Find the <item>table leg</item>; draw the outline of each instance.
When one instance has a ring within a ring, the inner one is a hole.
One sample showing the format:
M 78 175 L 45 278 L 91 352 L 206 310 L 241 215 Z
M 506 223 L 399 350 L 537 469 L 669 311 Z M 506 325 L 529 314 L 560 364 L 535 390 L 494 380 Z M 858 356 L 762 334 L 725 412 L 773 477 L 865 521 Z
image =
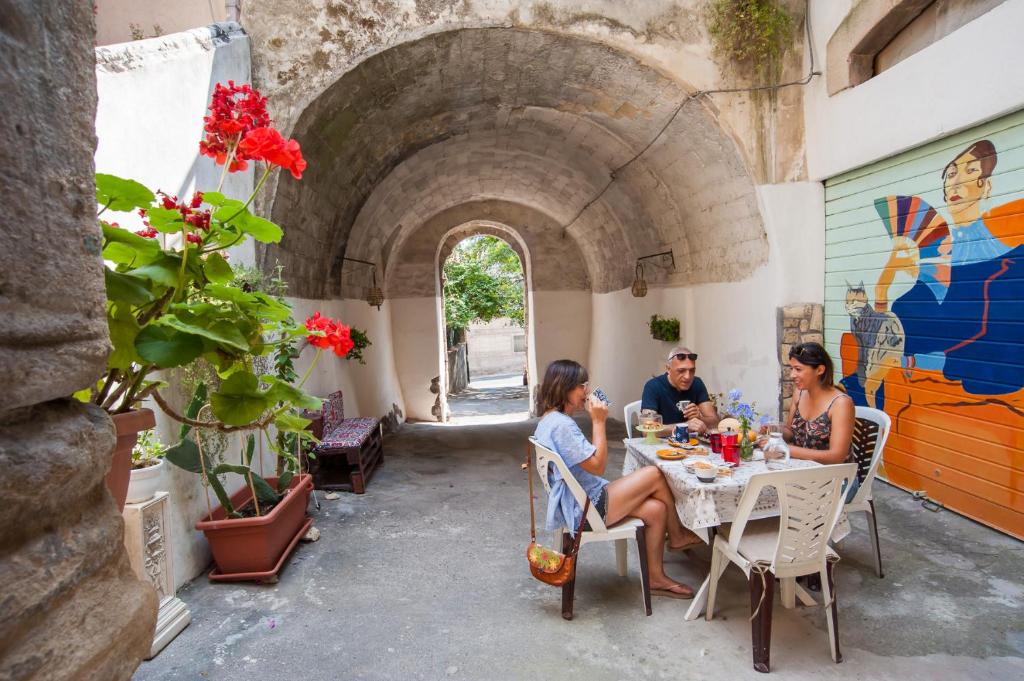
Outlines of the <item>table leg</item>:
M 705 579 L 697 591 L 684 617 L 684 621 L 692 621 L 698 619 L 703 613 L 706 607 L 712 576 L 709 569 L 709 575 Z M 713 526 L 706 528 L 699 528 L 692 530 L 712 546 L 717 534 L 717 527 Z M 727 559 L 722 561 L 720 573 L 714 577 L 719 577 L 729 563 Z

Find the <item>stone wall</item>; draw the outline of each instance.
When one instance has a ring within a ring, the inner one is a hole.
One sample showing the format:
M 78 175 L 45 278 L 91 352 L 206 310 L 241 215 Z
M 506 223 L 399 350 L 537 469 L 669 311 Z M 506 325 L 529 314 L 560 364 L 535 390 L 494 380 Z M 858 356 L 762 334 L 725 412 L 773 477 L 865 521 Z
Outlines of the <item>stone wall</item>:
M 823 328 L 823 305 L 816 303 L 793 304 L 780 307 L 777 312 L 777 334 L 779 346 L 780 386 L 779 400 L 780 418 L 784 418 L 790 407 L 793 394 L 793 384 L 789 377 L 788 365 L 788 356 L 791 348 L 797 344 L 807 342 L 824 343 Z
M 104 484 L 115 439 L 113 424 L 104 411 L 69 399 L 70 393 L 89 386 L 103 373 L 108 349 L 99 229 L 94 218 L 93 150 L 96 91 L 93 64 L 94 27 L 91 3 L 50 0 L 13 0 L 3 3 L 3 21 L 0 25 L 0 79 L 5 95 L 0 102 L 0 183 L 5 189 L 0 240 L 0 380 L 5 387 L 0 402 L 0 679 L 128 679 L 151 644 L 158 602 L 154 588 L 133 576 L 123 544 L 123 522 Z

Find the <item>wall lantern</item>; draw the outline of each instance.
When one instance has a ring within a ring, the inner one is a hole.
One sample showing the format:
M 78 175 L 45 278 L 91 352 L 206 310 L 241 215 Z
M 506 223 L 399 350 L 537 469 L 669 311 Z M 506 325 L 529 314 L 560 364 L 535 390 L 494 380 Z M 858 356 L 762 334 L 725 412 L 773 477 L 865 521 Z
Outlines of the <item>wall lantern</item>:
M 377 286 L 376 277 L 376 264 L 371 262 L 354 258 L 343 257 L 343 260 L 354 262 L 370 266 L 371 268 L 372 284 L 367 293 L 366 302 L 371 306 L 375 306 L 379 311 L 384 300 L 384 295 L 381 289 Z
M 653 258 L 668 256 L 671 260 L 673 271 L 675 267 L 674 253 L 671 250 L 663 252 L 641 257 L 636 260 L 635 280 L 632 285 L 631 290 L 633 297 L 645 297 L 648 289 L 647 284 L 644 278 L 644 267 L 641 261 Z

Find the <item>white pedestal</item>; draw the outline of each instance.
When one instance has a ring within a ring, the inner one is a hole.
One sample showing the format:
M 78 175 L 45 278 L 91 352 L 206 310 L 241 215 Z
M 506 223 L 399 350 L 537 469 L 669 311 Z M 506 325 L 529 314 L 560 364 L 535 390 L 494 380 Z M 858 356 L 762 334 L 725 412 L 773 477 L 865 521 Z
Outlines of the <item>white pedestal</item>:
M 151 659 L 191 622 L 190 612 L 184 602 L 174 595 L 173 572 L 171 567 L 169 513 L 169 496 L 167 492 L 157 492 L 153 498 L 143 502 L 125 505 L 123 515 L 125 522 L 125 544 L 132 568 L 139 578 L 152 584 L 158 593 L 160 604 L 153 643 L 147 659 Z

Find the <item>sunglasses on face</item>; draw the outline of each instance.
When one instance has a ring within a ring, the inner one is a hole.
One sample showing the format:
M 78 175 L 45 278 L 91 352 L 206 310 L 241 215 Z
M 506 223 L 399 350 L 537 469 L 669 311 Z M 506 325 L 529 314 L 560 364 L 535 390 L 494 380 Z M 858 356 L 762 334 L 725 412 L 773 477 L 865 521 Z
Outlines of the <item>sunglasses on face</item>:
M 669 359 L 680 360 L 678 361 L 687 360 L 695 361 L 698 359 L 698 355 L 695 353 L 678 353 L 674 355 Z

